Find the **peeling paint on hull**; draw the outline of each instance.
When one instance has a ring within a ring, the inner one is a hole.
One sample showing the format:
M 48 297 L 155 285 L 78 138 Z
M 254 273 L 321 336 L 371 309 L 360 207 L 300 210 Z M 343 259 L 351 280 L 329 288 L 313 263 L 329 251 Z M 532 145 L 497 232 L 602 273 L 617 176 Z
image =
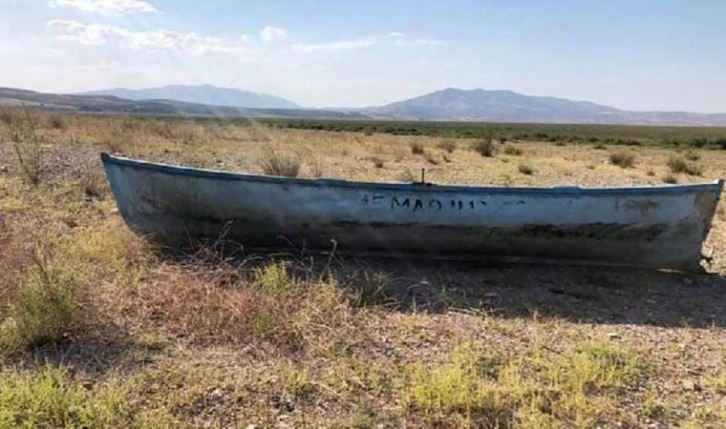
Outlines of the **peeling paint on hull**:
M 200 238 L 218 238 L 221 234 L 248 247 L 295 247 L 322 250 L 330 249 L 334 239 L 340 251 L 381 252 L 385 254 L 419 254 L 439 257 L 467 255 L 559 258 L 648 267 L 695 270 L 699 267 L 702 243 L 708 233 L 724 181 L 692 185 L 595 189 L 572 187 L 536 188 L 518 188 L 369 183 L 322 179 L 313 180 L 249 175 L 179 167 L 127 159 L 103 154 L 102 159 L 119 209 L 127 223 L 138 232 L 150 235 L 163 242 L 174 244 Z

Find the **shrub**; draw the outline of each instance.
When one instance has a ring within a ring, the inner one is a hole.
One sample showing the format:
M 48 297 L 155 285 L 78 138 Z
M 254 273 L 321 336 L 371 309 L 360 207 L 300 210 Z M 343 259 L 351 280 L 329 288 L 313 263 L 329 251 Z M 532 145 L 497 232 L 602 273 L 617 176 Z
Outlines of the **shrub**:
M 25 177 L 32 185 L 38 185 L 41 180 L 41 176 L 44 169 L 43 160 L 43 149 L 41 139 L 37 132 L 38 119 L 30 111 L 23 107 L 21 115 L 14 115 L 8 111 L 4 112 L 3 121 L 9 129 L 17 164 Z
M 296 155 L 286 155 L 278 152 L 270 148 L 266 148 L 260 160 L 260 166 L 264 173 L 268 175 L 291 177 L 297 177 L 299 173 L 301 164 L 300 158 Z
M 446 151 L 447 153 L 451 153 L 455 150 L 457 146 L 455 141 L 454 140 L 450 140 L 446 139 L 448 140 L 443 140 L 438 143 L 437 147 L 441 149 Z
M 668 159 L 667 164 L 671 172 L 675 174 L 680 173 L 685 173 L 689 175 L 699 176 L 703 174 L 703 167 L 699 164 L 688 162 L 685 159 L 678 157 L 673 156 Z
M 635 162 L 635 155 L 625 152 L 615 152 L 610 154 L 609 159 L 612 164 L 618 166 L 622 168 L 628 168 L 633 166 Z
M 472 143 L 471 148 L 473 150 L 481 155 L 485 157 L 493 157 L 496 153 L 497 149 L 496 145 L 492 139 L 486 139 L 482 140 L 478 140 Z
M 677 177 L 672 174 L 669 174 L 665 176 L 662 179 L 664 183 L 671 184 L 676 184 L 679 182 L 678 181 Z
M 0 333 L 0 344 L 6 349 L 20 348 L 40 345 L 60 340 L 78 317 L 77 299 L 82 290 L 86 279 L 84 266 L 69 247 L 67 242 L 62 242 L 56 234 L 47 234 L 38 238 L 34 244 L 31 254 L 32 264 L 28 267 L 19 280 L 19 288 L 11 307 L 10 318 L 3 321 Z
M 519 172 L 526 175 L 530 175 L 534 174 L 534 169 L 530 165 L 524 163 L 520 164 L 519 163 L 518 170 Z
M 605 145 L 601 143 L 598 143 L 592 147 L 597 150 L 603 150 L 607 149 L 606 145 Z
M 687 159 L 691 161 L 696 161 L 700 159 L 700 154 L 694 151 L 688 151 L 685 156 L 686 158 Z
M 523 151 L 521 149 L 511 145 L 505 145 L 503 149 L 503 153 L 507 155 L 511 155 L 516 156 L 522 155 Z
M 427 162 L 433 165 L 437 165 L 440 163 L 439 162 L 431 152 L 426 151 L 424 154 L 424 158 L 425 158 Z
M 59 116 L 55 115 L 57 116 L 52 116 L 50 119 L 50 124 L 51 128 L 56 129 L 62 130 L 66 128 L 66 125 L 63 116 Z
M 409 169 L 406 169 L 397 176 L 397 179 L 402 182 L 411 183 L 416 181 L 416 179 L 413 174 Z
M 412 153 L 416 155 L 420 155 L 424 153 L 424 148 L 422 144 L 418 142 L 411 142 L 410 146 Z

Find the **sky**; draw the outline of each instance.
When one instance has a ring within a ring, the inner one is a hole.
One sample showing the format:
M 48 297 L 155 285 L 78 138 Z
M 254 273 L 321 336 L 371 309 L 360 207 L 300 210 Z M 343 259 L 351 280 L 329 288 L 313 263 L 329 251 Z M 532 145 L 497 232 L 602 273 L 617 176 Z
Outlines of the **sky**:
M 143 88 L 171 84 L 209 84 L 275 94 L 308 107 L 354 107 L 379 105 L 450 87 L 469 89 L 507 89 L 530 95 L 543 95 L 590 101 L 632 110 L 676 110 L 726 113 L 726 1 L 722 0 L 498 0 L 394 0 L 0 0 L 0 86 L 66 93 L 115 87 Z

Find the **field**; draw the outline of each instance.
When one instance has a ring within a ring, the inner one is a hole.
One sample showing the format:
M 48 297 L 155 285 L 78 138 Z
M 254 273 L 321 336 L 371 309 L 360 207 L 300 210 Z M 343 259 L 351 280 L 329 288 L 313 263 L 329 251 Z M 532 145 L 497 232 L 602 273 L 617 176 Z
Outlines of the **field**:
M 100 165 L 100 151 L 200 167 L 256 172 L 282 165 L 304 177 L 329 177 L 381 181 L 416 181 L 424 168 L 427 182 L 508 185 L 618 185 L 698 182 L 726 177 L 726 150 L 721 150 L 724 129 L 513 125 L 475 132 L 470 137 L 446 131 L 450 125 L 423 124 L 426 133 L 360 128 L 352 120 L 334 130 L 271 120 L 265 122 L 66 115 L 7 109 L 0 116 L 0 427 L 430 427 L 552 428 L 567 427 L 726 427 L 726 211 L 722 201 L 703 252 L 711 257 L 704 275 L 622 269 L 526 264 L 472 265 L 315 257 L 297 252 L 285 255 L 232 254 L 210 245 L 181 252 L 157 247 L 128 230 L 119 215 Z M 566 134 L 569 128 L 580 137 L 541 141 Z

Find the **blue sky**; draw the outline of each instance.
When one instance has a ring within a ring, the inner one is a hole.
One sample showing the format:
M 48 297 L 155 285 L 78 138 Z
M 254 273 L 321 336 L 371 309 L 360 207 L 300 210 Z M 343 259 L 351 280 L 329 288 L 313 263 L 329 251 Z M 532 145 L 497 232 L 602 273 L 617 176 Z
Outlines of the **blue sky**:
M 381 104 L 448 87 L 506 89 L 533 95 L 550 95 L 640 110 L 682 110 L 726 113 L 726 0 L 596 0 L 422 1 L 205 0 L 0 0 L 0 85 L 56 92 L 70 92 L 119 86 L 144 87 L 171 84 L 211 84 L 272 93 L 308 106 L 360 106 Z

